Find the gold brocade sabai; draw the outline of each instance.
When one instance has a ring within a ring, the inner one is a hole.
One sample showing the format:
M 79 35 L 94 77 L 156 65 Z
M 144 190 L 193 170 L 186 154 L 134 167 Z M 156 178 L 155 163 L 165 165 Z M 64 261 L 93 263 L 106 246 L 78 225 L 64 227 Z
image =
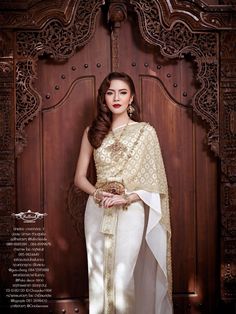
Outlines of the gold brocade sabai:
M 128 125 L 120 140 L 121 144 L 125 147 L 124 151 L 117 156 L 119 157 L 114 159 L 110 148 L 114 143 L 114 135 L 118 137 L 124 128 L 118 128 L 113 131 L 114 133 L 109 132 L 98 149 L 94 149 L 94 157 L 97 174 L 97 180 L 96 187 L 100 187 L 105 183 L 113 181 L 122 182 L 128 192 L 142 190 L 150 192 L 159 193 L 161 201 L 162 216 L 160 222 L 168 233 L 167 264 L 167 269 L 169 285 L 169 293 L 171 294 L 172 281 L 171 270 L 170 231 L 169 201 L 167 181 L 160 148 L 155 129 L 147 123 L 143 122 L 133 122 Z

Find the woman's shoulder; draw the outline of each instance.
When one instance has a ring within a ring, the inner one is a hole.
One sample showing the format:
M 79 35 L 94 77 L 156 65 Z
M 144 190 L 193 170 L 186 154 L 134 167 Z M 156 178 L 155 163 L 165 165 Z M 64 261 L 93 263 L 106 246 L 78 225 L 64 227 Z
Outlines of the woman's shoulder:
M 147 122 L 135 122 L 131 124 L 132 126 L 132 132 L 139 133 L 137 134 L 141 133 L 146 137 L 144 138 L 148 137 L 152 138 L 157 136 L 155 128 L 149 123 Z
M 86 137 L 84 136 L 88 137 L 88 134 L 90 127 L 88 126 L 84 128 L 86 129 L 83 130 L 83 136 Z
M 139 128 L 151 133 L 156 133 L 155 128 L 148 122 L 139 122 L 136 124 L 140 127 Z

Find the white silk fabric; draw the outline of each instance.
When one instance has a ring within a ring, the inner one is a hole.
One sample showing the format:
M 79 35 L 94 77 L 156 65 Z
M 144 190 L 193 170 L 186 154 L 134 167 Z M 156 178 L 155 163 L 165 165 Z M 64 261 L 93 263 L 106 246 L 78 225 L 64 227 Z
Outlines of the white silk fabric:
M 166 262 L 166 256 L 167 236 L 166 231 L 160 224 L 161 213 L 160 198 L 159 194 L 140 190 L 136 192 L 143 201 L 144 205 L 141 201 L 132 204 L 127 211 L 119 210 L 116 237 L 115 268 L 114 266 L 115 304 L 116 314 L 172 314 L 172 303 L 168 293 L 168 286 Z M 96 205 L 90 195 L 88 200 L 85 215 L 85 231 L 88 261 L 89 283 L 89 314 L 103 314 L 104 298 L 104 284 L 103 280 L 104 276 L 103 258 L 104 246 L 104 236 L 100 231 L 103 215 L 103 209 Z
M 137 193 L 141 200 L 130 205 L 127 211 L 118 209 L 117 223 L 115 237 L 114 280 L 114 301 L 116 314 L 172 314 L 171 285 L 172 287 L 171 272 L 170 230 L 169 202 L 167 180 L 158 139 L 154 128 L 145 122 L 130 124 L 123 132 L 121 127 L 113 133 L 109 132 L 98 149 L 94 150 L 94 157 L 97 175 L 97 188 L 104 183 L 115 181 L 121 182 L 125 185 L 126 193 Z M 104 209 L 97 206 L 92 197 L 89 197 L 86 208 L 85 217 L 85 229 L 88 261 L 89 283 L 89 294 L 90 314 L 104 314 L 104 235 L 101 231 L 101 224 L 103 219 Z M 115 139 L 114 134 L 125 149 L 115 156 L 111 149 Z

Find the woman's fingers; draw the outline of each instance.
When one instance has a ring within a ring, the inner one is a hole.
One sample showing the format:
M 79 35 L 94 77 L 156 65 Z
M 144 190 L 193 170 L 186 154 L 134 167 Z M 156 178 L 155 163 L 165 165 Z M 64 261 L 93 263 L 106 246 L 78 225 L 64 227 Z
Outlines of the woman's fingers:
M 107 207 L 108 207 L 112 206 L 113 202 L 113 201 L 112 197 L 109 197 L 105 198 L 104 202 L 104 206 Z
M 111 196 L 107 197 L 103 197 L 102 203 L 101 205 L 106 208 L 113 206 L 123 205 L 126 204 L 126 200 L 120 195 L 113 195 L 110 197 Z
M 108 197 L 112 197 L 115 195 L 113 194 L 108 192 L 104 192 L 103 190 L 102 195 Z

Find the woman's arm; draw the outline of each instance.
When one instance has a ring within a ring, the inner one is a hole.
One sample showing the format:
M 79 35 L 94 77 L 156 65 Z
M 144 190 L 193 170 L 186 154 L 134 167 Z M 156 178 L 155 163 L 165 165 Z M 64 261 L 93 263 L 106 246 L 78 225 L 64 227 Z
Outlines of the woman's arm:
M 93 149 L 88 139 L 88 128 L 86 128 L 84 132 L 81 144 L 80 152 L 77 164 L 76 171 L 74 179 L 74 184 L 83 191 L 91 195 L 93 195 L 96 190 L 95 186 L 90 183 L 87 178 L 87 172 L 90 161 L 92 155 Z M 130 195 L 126 199 L 121 196 L 115 195 L 105 192 L 101 192 L 100 195 L 102 202 L 102 206 L 107 207 L 117 205 L 124 205 L 128 202 L 134 202 L 139 200 L 139 196 L 134 193 Z
M 74 184 L 79 188 L 85 192 L 92 195 L 96 189 L 88 180 L 87 177 L 87 172 L 91 157 L 92 156 L 93 148 L 90 143 L 88 139 L 88 131 L 89 127 L 87 127 L 84 132 L 81 144 L 80 152 L 77 164 L 76 171 L 74 179 Z
M 104 197 L 101 204 L 103 205 L 101 206 L 107 207 L 123 205 L 128 205 L 132 203 L 140 200 L 140 199 L 139 195 L 135 193 L 131 193 L 131 194 L 125 196 L 123 195 L 114 195 L 111 197 Z

